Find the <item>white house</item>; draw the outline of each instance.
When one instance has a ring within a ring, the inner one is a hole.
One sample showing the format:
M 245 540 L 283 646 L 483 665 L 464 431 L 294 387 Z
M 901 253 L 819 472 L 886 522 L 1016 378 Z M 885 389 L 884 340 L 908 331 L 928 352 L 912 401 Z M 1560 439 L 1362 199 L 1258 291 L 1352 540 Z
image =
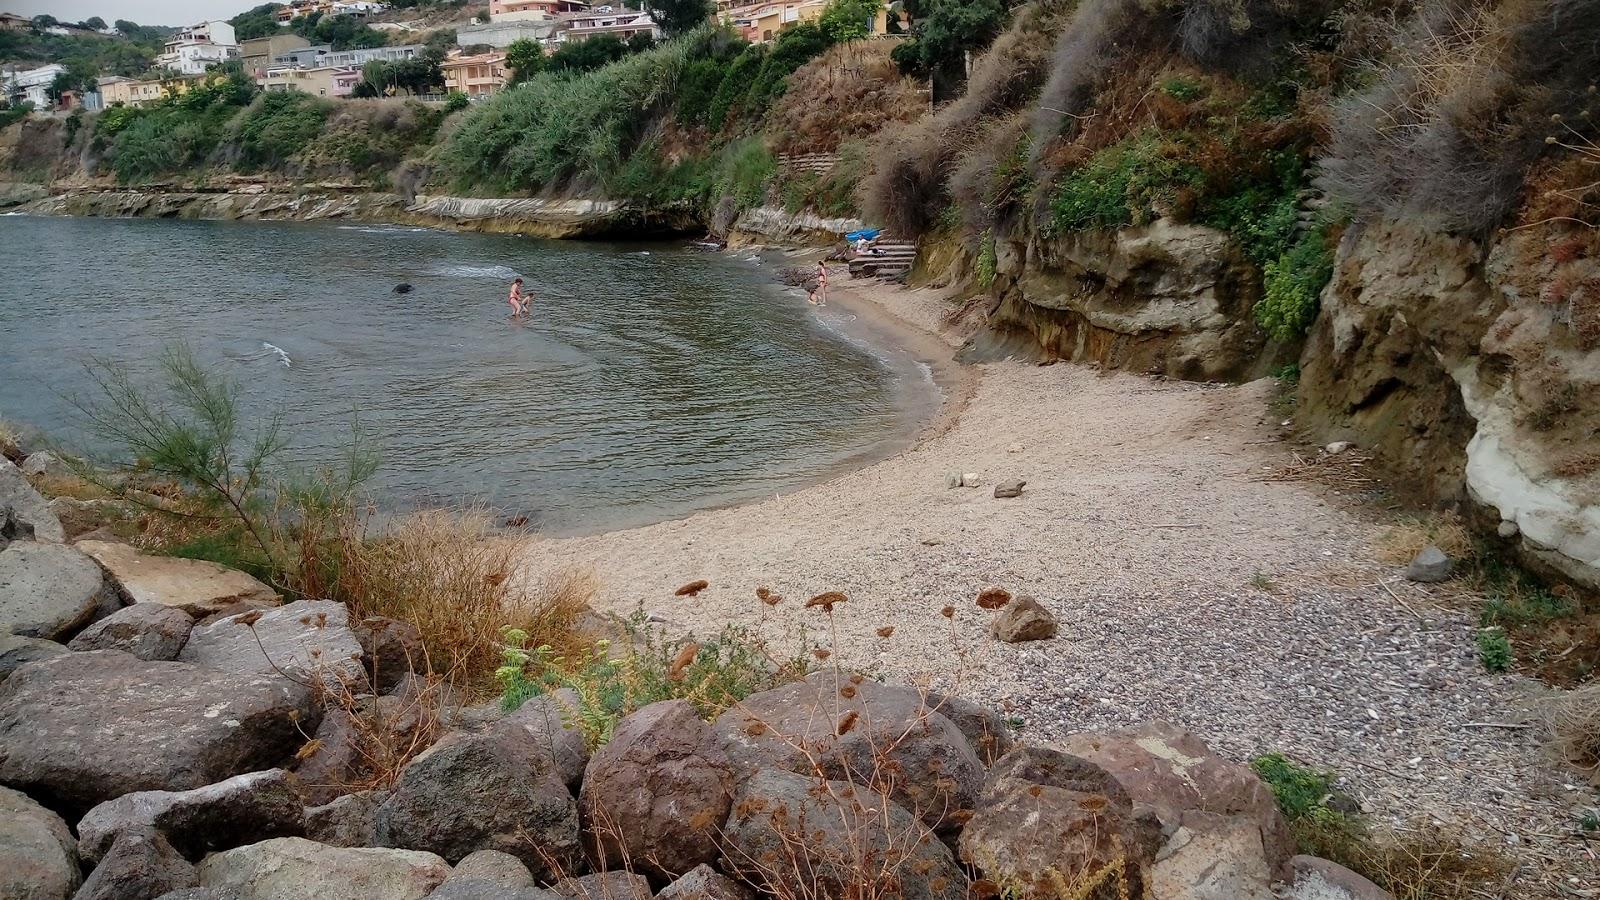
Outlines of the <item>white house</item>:
M 11 103 L 30 102 L 35 109 L 50 109 L 53 105 L 48 95 L 49 88 L 59 74 L 66 72 L 66 66 L 59 64 L 51 64 L 33 69 L 8 71 L 3 74 L 6 95 Z
M 233 26 L 224 21 L 214 20 L 199 23 L 177 31 L 165 42 L 164 52 L 155 59 L 156 66 L 171 69 L 185 75 L 202 75 L 208 68 L 241 57 Z
M 608 6 L 597 6 L 586 12 L 561 15 L 556 37 L 558 43 L 584 40 L 590 37 L 606 34 L 625 40 L 638 33 L 646 33 L 659 40 L 663 32 L 647 11 Z

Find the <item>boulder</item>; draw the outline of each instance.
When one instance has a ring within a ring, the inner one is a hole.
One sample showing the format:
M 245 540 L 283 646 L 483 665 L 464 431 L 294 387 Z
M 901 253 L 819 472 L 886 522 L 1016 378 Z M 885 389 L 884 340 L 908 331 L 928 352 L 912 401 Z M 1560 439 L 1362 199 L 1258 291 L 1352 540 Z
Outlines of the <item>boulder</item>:
M 179 853 L 159 832 L 138 829 L 121 832 L 75 896 L 73 900 L 147 900 L 178 890 L 197 886 L 197 874 L 194 866 Z
M 304 833 L 307 838 L 322 844 L 343 847 L 363 847 L 376 845 L 376 812 L 392 793 L 387 790 L 368 790 L 343 795 L 326 804 L 306 809 L 304 815 Z
M 240 601 L 248 601 L 264 606 L 276 606 L 279 600 L 276 592 L 248 574 L 207 561 L 142 554 L 128 544 L 82 540 L 74 546 L 96 560 L 105 571 L 108 579 L 128 603 L 152 602 L 180 608 L 196 618 L 202 618 Z
M 4 681 L 11 673 L 24 664 L 68 652 L 63 645 L 49 640 L 30 638 L 0 632 L 0 683 Z
M 80 499 L 69 497 L 56 497 L 48 500 L 47 509 L 61 523 L 66 540 L 74 541 L 100 531 L 110 524 L 125 521 L 135 516 L 133 508 L 126 502 L 110 499 Z
M 1276 900 L 1272 888 L 1274 876 L 1265 858 L 1260 830 L 1244 817 L 1223 817 L 1204 812 L 1190 811 L 1156 856 L 1151 876 L 1152 896 L 1161 900 Z
M 194 628 L 179 657 L 181 661 L 238 674 L 280 675 L 300 682 L 319 678 L 332 689 L 365 692 L 366 679 L 361 647 L 348 623 L 348 610 L 343 603 L 320 600 L 300 600 L 278 608 L 232 616 Z
M 19 468 L 24 475 L 31 476 L 49 475 L 54 476 L 64 476 L 73 474 L 72 470 L 55 454 L 47 450 L 39 450 L 28 455 Z
M 723 837 L 722 869 L 780 897 L 794 892 L 796 883 L 813 889 L 815 897 L 871 896 L 880 891 L 882 882 L 892 877 L 898 881 L 898 896 L 907 900 L 961 900 L 966 897 L 969 882 L 945 845 L 914 816 L 884 795 L 841 781 L 825 781 L 776 769 L 760 769 L 739 786 Z
M 369 681 L 375 693 L 386 694 L 404 678 L 414 672 L 427 669 L 427 661 L 420 631 L 413 624 L 379 616 L 372 616 L 353 624 L 352 629 L 361 647 Z
M 0 896 L 10 900 L 63 900 L 72 896 L 81 879 L 75 844 L 67 825 L 61 818 L 20 792 L 0 786 Z
M 560 900 L 559 896 L 550 891 L 530 886 L 507 886 L 491 881 L 473 878 L 452 879 L 444 883 L 429 896 L 429 900 Z
M 700 865 L 671 883 L 656 895 L 656 900 L 755 900 L 755 895 L 748 887 L 723 875 L 707 865 Z
M 30 529 L 34 540 L 51 543 L 62 543 L 66 538 L 60 522 L 50 513 L 46 500 L 36 491 L 23 473 L 9 460 L 0 457 L 0 509 L 10 508 L 12 519 Z
M 211 785 L 185 791 L 143 791 L 126 794 L 92 808 L 78 824 L 78 852 L 84 860 L 97 863 L 121 834 L 147 830 L 159 832 L 177 851 L 195 861 L 208 853 L 272 837 L 297 836 L 303 833 L 303 805 L 284 770 L 272 769 L 235 776 Z
M 549 891 L 557 897 L 575 900 L 652 900 L 654 893 L 648 880 L 640 875 L 627 872 L 603 872 L 579 877 L 562 879 L 552 885 Z
M 1015 643 L 1053 638 L 1058 634 L 1058 624 L 1054 615 L 1033 597 L 1022 594 L 996 612 L 990 626 L 991 636 L 1002 642 Z
M 628 861 L 634 870 L 664 883 L 717 857 L 716 838 L 729 813 L 733 769 L 714 729 L 701 719 L 686 699 L 653 703 L 622 719 L 609 742 L 596 751 L 589 763 L 579 795 L 579 809 L 590 860 L 599 870 Z
M 326 712 L 311 741 L 300 751 L 294 770 L 297 785 L 307 804 L 321 806 L 352 790 L 351 786 L 358 783 L 367 763 L 363 749 L 364 739 L 354 715 L 342 709 L 332 708 Z
M 1291 874 L 1290 883 L 1280 896 L 1286 900 L 1394 900 L 1393 896 L 1363 876 L 1337 863 L 1311 856 L 1298 855 L 1291 858 L 1289 867 Z
M 575 790 L 582 779 L 589 760 L 589 752 L 586 740 L 577 724 L 578 695 L 568 687 L 528 699 L 516 710 L 503 716 L 493 728 L 520 730 L 532 744 L 552 758 L 564 782 Z
M 117 605 L 115 594 L 109 590 L 99 569 L 92 559 L 72 548 L 61 544 L 18 542 L 0 552 L 0 630 L 28 637 L 64 641 L 88 624 L 103 610 L 109 610 Z
M 958 697 L 929 691 L 925 693 L 925 701 L 931 709 L 949 719 L 967 739 L 984 765 L 991 765 L 1013 748 L 1014 741 L 1003 716 L 999 712 Z M 895 689 L 923 700 L 924 694 L 914 688 L 884 684 L 877 689 L 887 692 Z
M 1014 479 L 997 483 L 993 491 L 993 497 L 998 498 L 1013 498 L 1021 496 L 1026 482 L 1022 480 Z
M 746 772 L 765 767 L 812 775 L 814 755 L 827 777 L 862 781 L 886 788 L 893 799 L 943 836 L 954 836 L 982 790 L 985 768 L 963 731 L 936 709 L 937 695 L 924 696 L 908 688 L 883 685 L 860 676 L 839 676 L 826 671 L 811 674 L 807 679 L 754 695 L 720 715 L 714 725 L 735 767 Z M 810 756 L 796 746 L 810 748 Z
M 272 765 L 291 754 L 304 740 L 300 728 L 313 729 L 318 715 L 307 688 L 280 678 L 232 675 L 175 662 L 150 662 L 114 650 L 61 654 L 20 668 L 0 688 L 0 781 L 19 788 L 74 816 L 103 801 L 141 790 L 189 790 Z
M 1131 800 L 1112 775 L 1091 762 L 1048 749 L 1028 747 L 1015 750 L 993 766 L 980 806 L 960 836 L 960 859 L 982 871 L 990 881 L 1015 886 L 1022 896 L 1143 897 L 1150 882 L 1149 865 L 1161 838 L 1160 826 L 1152 814 L 1136 814 Z
M 469 879 L 489 882 L 506 887 L 534 887 L 533 876 L 524 864 L 515 856 L 495 850 L 481 850 L 470 854 L 457 863 L 446 882 Z
M 1294 852 L 1294 840 L 1269 787 L 1247 766 L 1216 756 L 1195 735 L 1170 723 L 1148 722 L 1131 729 L 1069 736 L 1064 743 L 1063 751 L 1090 761 L 1111 772 L 1136 804 L 1143 804 L 1154 810 L 1168 831 L 1181 825 L 1187 811 L 1199 811 L 1226 817 L 1243 816 L 1258 829 L 1269 866 L 1275 874 Z
M 6 549 L 12 542 L 23 541 L 31 542 L 35 540 L 34 530 L 32 525 L 20 519 L 9 506 L 0 506 L 0 550 Z
M 449 875 L 449 865 L 433 853 L 383 848 L 336 848 L 295 837 L 285 836 L 209 855 L 198 867 L 199 886 L 238 900 L 329 900 L 333 898 L 382 898 L 386 900 L 423 900 Z
M 405 766 L 393 795 L 378 809 L 377 836 L 380 845 L 431 851 L 456 862 L 479 849 L 495 849 L 516 855 L 542 881 L 575 867 L 581 858 L 577 806 L 550 759 L 514 732 L 492 732 L 479 735 L 451 734 Z
M 1405 569 L 1404 576 L 1411 581 L 1421 583 L 1438 583 L 1448 580 L 1452 574 L 1453 564 L 1450 558 L 1437 546 L 1429 545 L 1417 554 Z
M 177 658 L 193 627 L 193 619 L 180 609 L 157 604 L 137 603 L 125 607 L 91 625 L 72 639 L 67 645 L 74 650 L 120 650 L 144 660 L 170 661 Z

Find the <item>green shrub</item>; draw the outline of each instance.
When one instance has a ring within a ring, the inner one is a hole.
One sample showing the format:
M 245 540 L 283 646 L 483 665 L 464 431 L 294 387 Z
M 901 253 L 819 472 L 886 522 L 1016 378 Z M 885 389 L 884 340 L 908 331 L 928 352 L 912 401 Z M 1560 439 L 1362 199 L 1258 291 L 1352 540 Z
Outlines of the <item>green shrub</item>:
M 810 23 L 803 23 L 783 31 L 772 44 L 743 99 L 743 112 L 749 121 L 759 121 L 786 90 L 788 77 L 802 66 L 828 49 L 834 42 L 820 26 Z
M 707 110 L 706 125 L 714 131 L 727 127 L 729 114 L 743 109 L 743 101 L 765 60 L 767 52 L 767 45 L 750 45 L 732 60 Z
M 729 71 L 731 60 L 725 60 L 715 57 L 693 59 L 685 66 L 678 83 L 676 115 L 678 122 L 688 127 L 702 127 L 708 124 L 713 103 Z
M 1292 820 L 1313 814 L 1320 809 L 1324 809 L 1332 789 L 1332 776 L 1297 764 L 1280 753 L 1269 753 L 1256 757 L 1250 765 L 1271 789 L 1285 816 Z
M 447 98 L 445 108 L 447 113 L 452 113 L 467 109 L 470 105 L 470 100 L 465 93 L 458 91 L 451 91 Z
M 777 172 L 777 162 L 760 138 L 754 137 L 734 142 L 722 153 L 714 185 L 715 194 L 720 197 L 732 197 L 741 209 L 759 205 L 764 201 L 768 183 Z
M 27 117 L 33 110 L 32 104 L 28 102 L 12 104 L 0 110 L 0 129 L 3 129 Z
M 1057 232 L 1093 228 L 1114 228 L 1148 223 L 1157 217 L 1157 207 L 1171 206 L 1182 188 L 1197 189 L 1203 186 L 1204 176 L 1200 169 L 1174 153 L 1172 144 L 1153 133 L 1147 133 L 1102 150 L 1083 165 L 1070 171 L 1059 183 L 1052 205 L 1052 230 Z
M 986 230 L 980 235 L 978 252 L 975 263 L 976 275 L 979 285 L 982 289 L 987 290 L 992 286 L 995 278 L 997 265 L 996 246 L 992 230 Z
M 333 103 L 296 91 L 265 93 L 243 112 L 233 126 L 233 140 L 238 144 L 238 165 L 245 170 L 279 167 L 305 150 L 320 133 L 333 107 Z
M 1478 630 L 1476 639 L 1480 662 L 1488 672 L 1503 672 L 1509 668 L 1513 659 L 1512 647 L 1503 629 L 1498 627 L 1491 627 Z
M 1277 260 L 1266 264 L 1263 275 L 1263 295 L 1254 308 L 1255 319 L 1274 340 L 1289 341 L 1301 337 L 1308 331 L 1318 309 L 1320 292 L 1332 277 L 1334 262 L 1333 251 L 1328 248 L 1325 234 L 1319 230 L 1310 230 L 1291 249 Z
M 1205 87 L 1199 82 L 1181 75 L 1166 79 L 1161 85 L 1161 89 L 1164 94 L 1183 102 L 1191 102 L 1200 98 L 1205 94 Z
M 592 749 L 608 742 L 620 718 L 650 703 L 673 699 L 687 699 L 707 721 L 754 693 L 803 677 L 807 670 L 802 656 L 775 666 L 762 640 L 741 626 L 727 625 L 716 637 L 698 643 L 688 638 L 667 642 L 658 631 L 645 629 L 642 614 L 637 614 L 626 624 L 630 647 L 621 653 L 607 640 L 574 658 L 563 657 L 545 646 L 527 647 L 527 634 L 517 629 L 506 629 L 502 664 L 495 674 L 502 688 L 500 703 L 503 709 L 513 711 L 531 698 L 562 688 L 572 689 L 579 699 L 574 718 Z

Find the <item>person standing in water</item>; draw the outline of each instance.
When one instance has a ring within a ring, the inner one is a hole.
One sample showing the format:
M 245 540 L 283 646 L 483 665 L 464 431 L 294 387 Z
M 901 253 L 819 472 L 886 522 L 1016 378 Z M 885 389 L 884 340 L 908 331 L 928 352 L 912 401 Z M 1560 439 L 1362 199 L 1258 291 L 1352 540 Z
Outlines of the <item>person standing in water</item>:
M 524 296 L 522 287 L 523 279 L 519 276 L 513 280 L 508 297 L 508 301 L 512 309 L 512 318 L 520 318 L 526 315 L 528 306 L 528 299 Z
M 828 283 L 828 273 L 825 261 L 819 260 L 818 264 L 817 281 L 817 288 L 816 295 L 818 296 L 817 305 L 827 305 Z

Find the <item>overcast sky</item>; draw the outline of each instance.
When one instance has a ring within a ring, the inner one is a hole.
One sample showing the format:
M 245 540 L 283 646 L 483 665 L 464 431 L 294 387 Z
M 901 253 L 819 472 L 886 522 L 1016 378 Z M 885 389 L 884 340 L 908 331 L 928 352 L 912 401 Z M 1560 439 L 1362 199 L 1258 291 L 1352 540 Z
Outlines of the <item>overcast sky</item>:
M 266 0 L 0 0 L 0 10 L 27 16 L 50 14 L 63 21 L 75 22 L 100 15 L 108 24 L 120 18 L 142 24 L 182 26 L 210 19 L 229 18 Z

